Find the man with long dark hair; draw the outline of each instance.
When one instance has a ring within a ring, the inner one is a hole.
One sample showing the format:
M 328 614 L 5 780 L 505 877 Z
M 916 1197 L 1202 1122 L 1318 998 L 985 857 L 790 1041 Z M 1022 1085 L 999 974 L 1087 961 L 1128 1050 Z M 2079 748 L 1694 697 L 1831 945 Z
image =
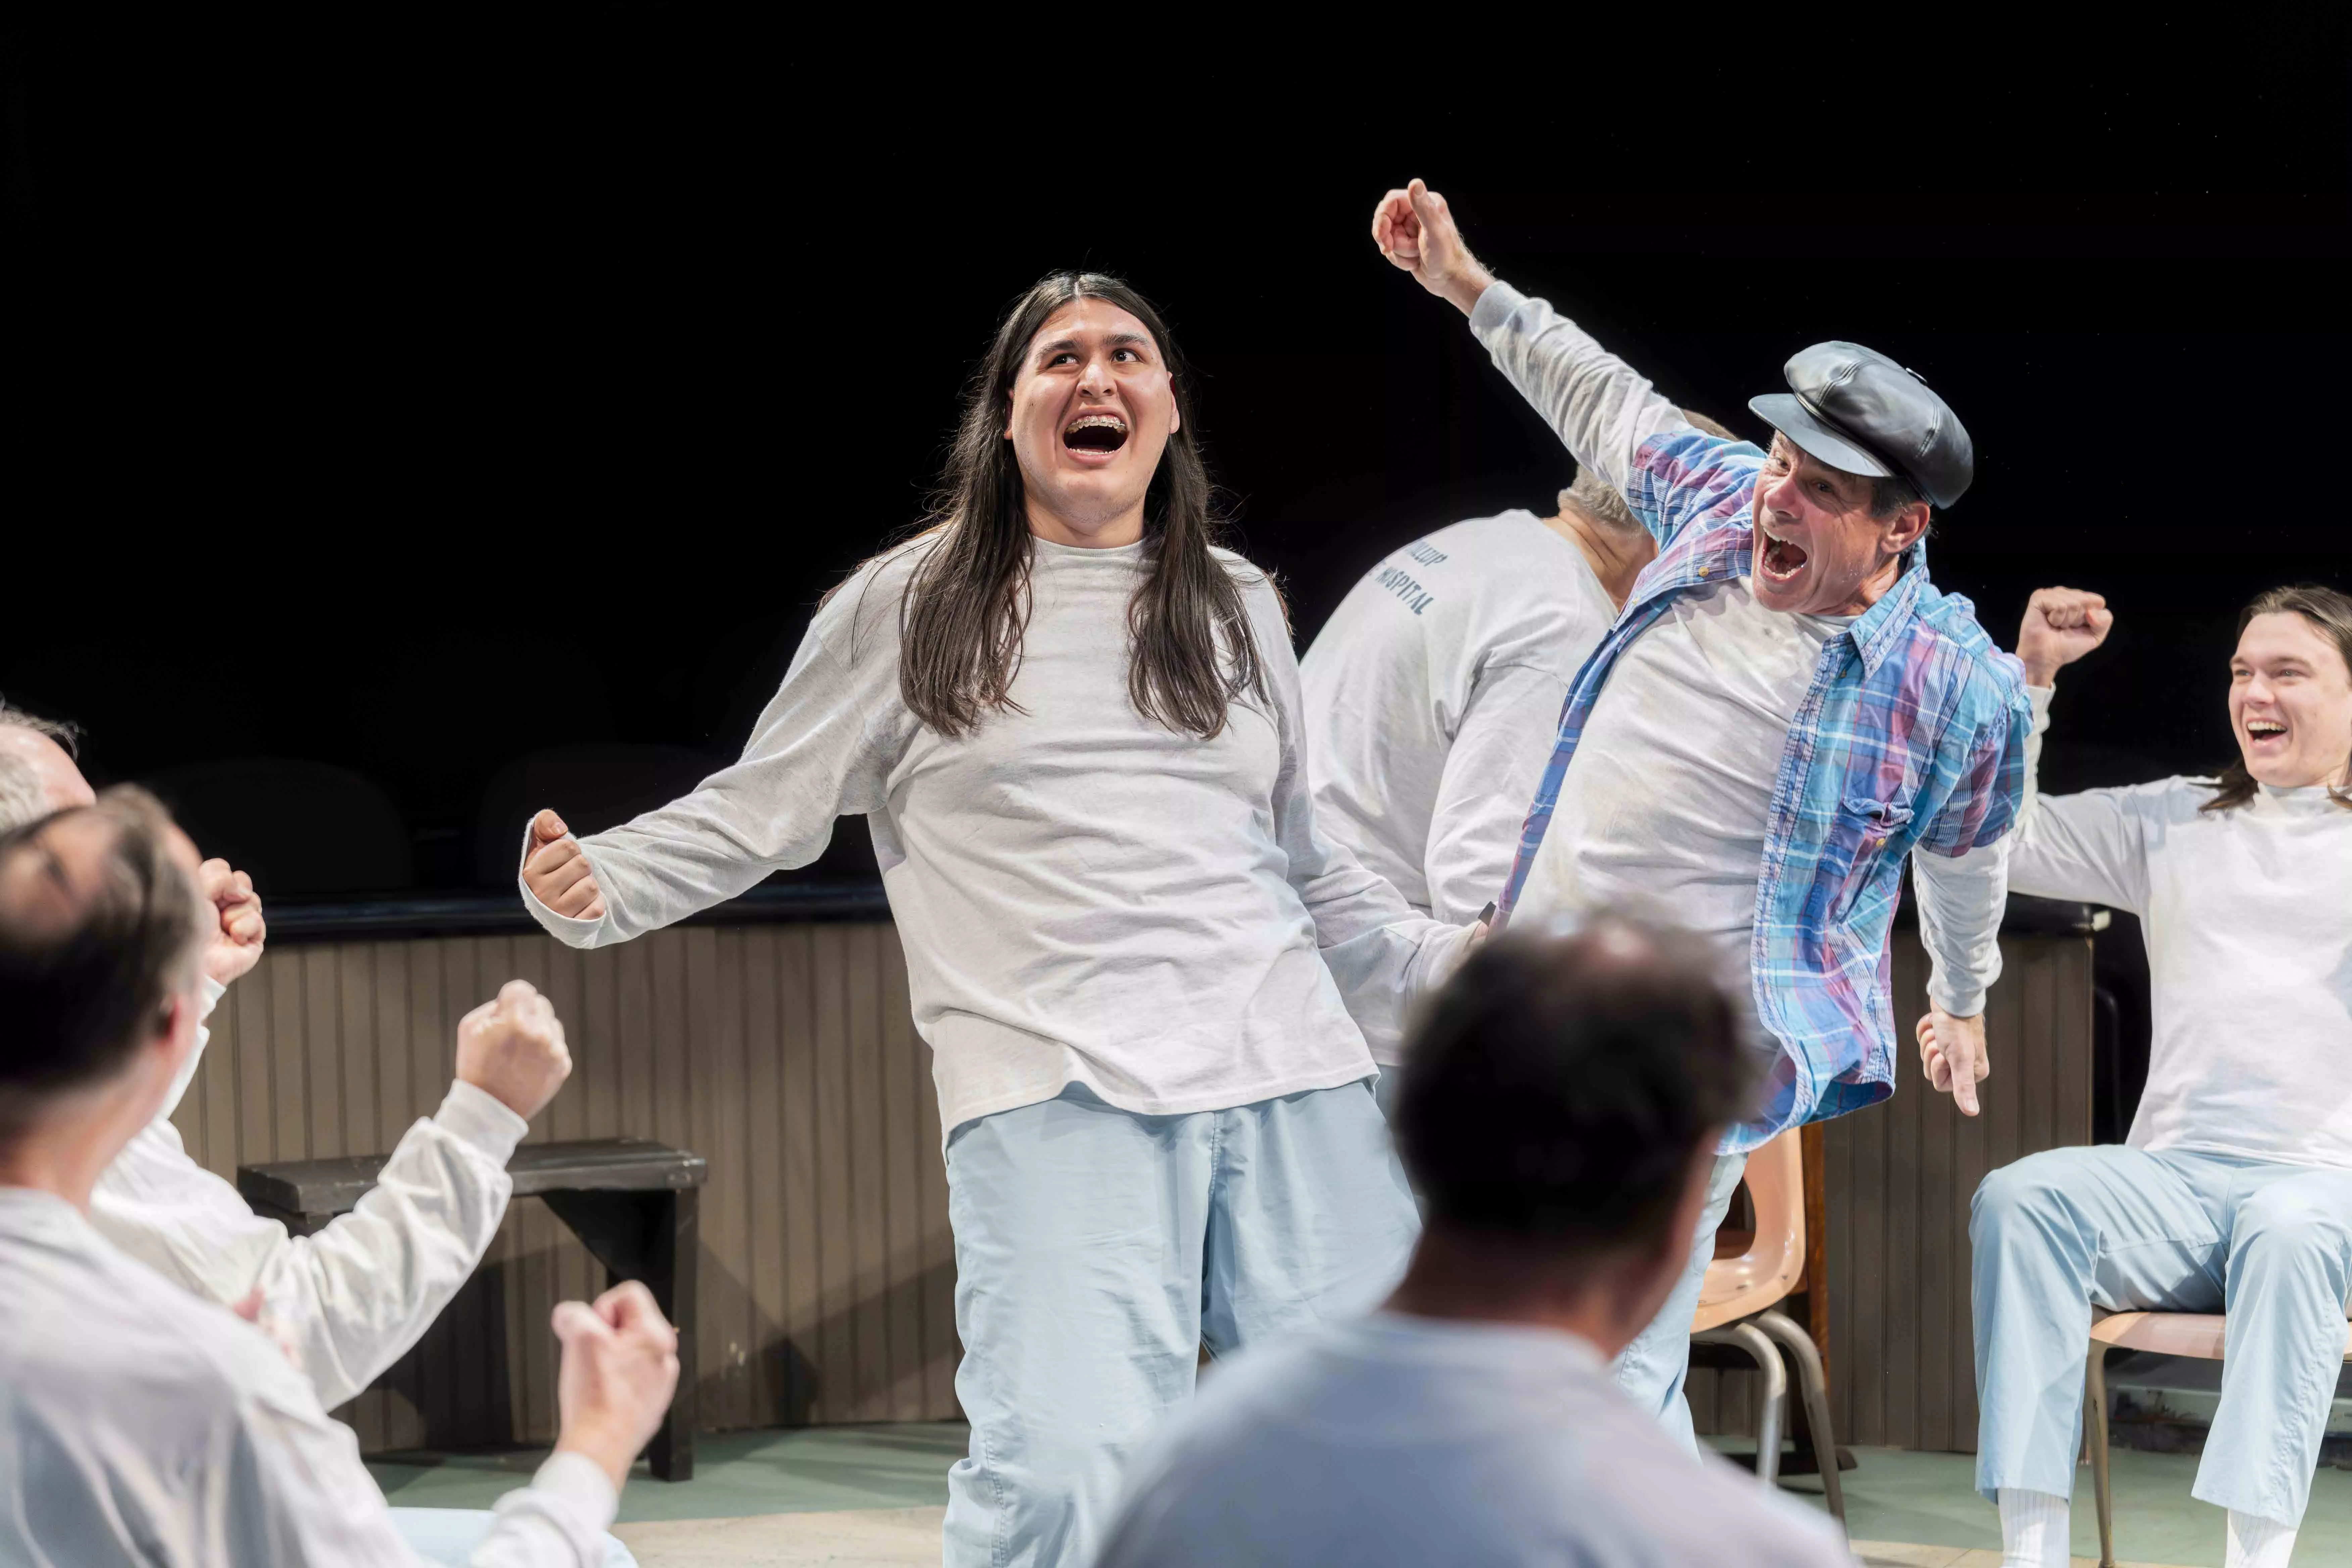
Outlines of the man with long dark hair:
M 1401 1271 L 1417 1221 L 1373 1100 L 1366 1037 L 1393 1038 L 1402 999 L 1451 967 L 1470 933 L 1414 915 L 1394 890 L 1318 835 L 1311 808 L 1295 661 L 1280 598 L 1264 572 L 1218 548 L 1186 375 L 1158 312 L 1117 279 L 1067 272 L 1045 279 L 1012 307 L 971 383 L 932 527 L 865 566 L 825 600 L 740 761 L 672 805 L 580 841 L 549 811 L 527 828 L 520 883 L 536 918 L 575 946 L 627 941 L 817 857 L 841 814 L 866 814 L 907 956 L 915 1024 L 933 1051 L 957 1251 L 958 1394 L 971 1424 L 971 1453 L 952 1470 L 946 1532 L 950 1564 L 1080 1563 L 1093 1554 L 1124 1457 L 1192 1386 L 1202 1344 L 1219 1353 L 1370 1303 Z
M 1817 343 L 1787 362 L 1788 390 L 1750 400 L 1774 431 L 1769 452 L 1699 431 L 1643 376 L 1548 305 L 1498 280 L 1469 252 L 1443 198 L 1417 180 L 1380 201 L 1371 228 L 1383 255 L 1468 317 L 1473 333 L 1580 462 L 1597 467 L 1659 543 L 1613 626 L 1575 679 L 1499 904 L 1501 919 L 1643 903 L 1715 942 L 1770 1066 L 1762 1111 L 1727 1133 L 1679 1288 L 1618 1364 L 1622 1384 L 1696 1447 L 1682 1392 L 1692 1314 L 1719 1223 L 1750 1151 L 1787 1128 L 1865 1108 L 1894 1091 L 1890 928 L 1906 859 L 1914 868 L 1932 1000 L 1954 1042 L 1958 1102 L 1975 1114 L 1985 992 L 1999 972 L 2000 851 L 2019 800 L 2027 708 L 2015 668 L 1975 623 L 1971 605 L 1929 581 L 1924 547 L 1932 510 L 1957 502 L 1974 475 L 1971 439 L 1945 402 L 1895 361 L 1851 342 Z
M 2230 671 L 2228 711 L 2239 754 L 2218 778 L 2182 778 L 2051 797 L 2032 787 L 2057 671 L 2103 643 L 2113 619 L 2100 595 L 2051 587 L 2032 595 L 2018 645 L 2036 718 L 2027 752 L 2027 799 L 2009 851 L 2009 882 L 2021 892 L 2110 905 L 2139 915 L 2148 952 L 2154 1017 L 2148 1079 L 2126 1145 L 2041 1152 L 1987 1176 L 1972 1204 L 1973 1310 L 1980 1420 L 1977 1485 L 2000 1509 L 2009 1568 L 2053 1568 L 2066 1562 L 2092 1309 L 2227 1312 L 2226 1376 L 2199 1468 L 2194 1495 L 2227 1510 L 2229 1568 L 2284 1568 L 2304 1512 L 2346 1349 L 2352 1277 L 2352 596 L 2324 586 L 2265 592 L 2244 609 Z M 1952 1075 L 1937 1018 L 1917 1026 L 1927 1071 L 1940 1087 Z

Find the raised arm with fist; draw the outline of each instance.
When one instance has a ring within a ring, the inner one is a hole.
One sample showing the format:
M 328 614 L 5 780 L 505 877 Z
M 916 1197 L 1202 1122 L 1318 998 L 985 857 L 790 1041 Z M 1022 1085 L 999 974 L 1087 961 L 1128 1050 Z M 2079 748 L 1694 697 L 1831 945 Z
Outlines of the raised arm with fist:
M 215 858 L 202 862 L 198 875 L 199 889 L 205 904 L 215 911 L 218 926 L 202 958 L 204 973 L 217 984 L 226 986 L 252 970 L 263 953 L 267 932 L 261 903 L 247 873 L 233 870 L 226 860 Z
M 572 1063 L 562 1026 L 548 1000 L 525 981 L 512 980 L 502 988 L 498 997 L 467 1013 L 457 1028 L 457 1078 L 493 1096 L 528 1121 L 550 1102 L 570 1073 Z
M 535 899 L 560 916 L 579 919 L 601 919 L 606 911 L 604 902 L 586 856 L 560 816 L 551 810 L 541 810 L 530 824 L 531 845 L 522 869 L 523 881 Z
M 2029 685 L 2045 689 L 2053 683 L 2056 671 L 2100 647 L 2108 634 L 2114 620 L 2102 595 L 2058 586 L 2037 589 L 2031 597 L 2021 627 L 2016 651 Z
M 1376 206 L 1371 227 L 1372 237 L 1390 262 L 1412 273 L 1425 289 L 1456 305 L 1466 316 L 1495 278 L 1466 248 L 1444 197 L 1415 178 L 1405 187 L 1389 191 Z

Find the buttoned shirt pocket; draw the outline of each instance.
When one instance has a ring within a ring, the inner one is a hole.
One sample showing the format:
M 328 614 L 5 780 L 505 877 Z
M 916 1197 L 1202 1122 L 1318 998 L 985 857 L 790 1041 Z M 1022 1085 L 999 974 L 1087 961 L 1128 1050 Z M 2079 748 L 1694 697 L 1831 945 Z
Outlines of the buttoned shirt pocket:
M 1908 796 L 1900 794 L 1894 799 L 1881 799 L 1868 795 L 1845 796 L 1834 824 L 1822 869 L 1835 874 L 1839 889 L 1830 907 L 1832 920 L 1844 923 L 1867 911 L 1861 908 L 1892 897 L 1895 878 L 1891 873 L 1886 858 L 1889 844 L 1907 844 L 1906 834 L 1915 811 Z

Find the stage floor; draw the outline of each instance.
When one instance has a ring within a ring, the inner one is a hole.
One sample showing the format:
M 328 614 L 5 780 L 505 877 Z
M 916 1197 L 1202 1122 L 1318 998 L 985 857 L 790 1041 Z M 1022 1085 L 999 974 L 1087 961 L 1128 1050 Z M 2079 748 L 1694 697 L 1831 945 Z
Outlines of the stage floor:
M 630 1543 L 645 1568 L 877 1568 L 937 1563 L 947 1468 L 965 1448 L 961 1424 L 937 1423 L 760 1431 L 708 1436 L 698 1440 L 697 1479 L 671 1486 L 653 1480 L 642 1467 L 623 1498 L 616 1534 Z M 1997 1516 L 1972 1491 L 1972 1457 L 1861 1447 L 1858 1468 L 1844 1475 L 1852 1534 L 1865 1563 L 1894 1568 L 1999 1568 Z M 2119 1557 L 2129 1563 L 2172 1568 L 2220 1568 L 2223 1561 L 2222 1516 L 2188 1495 L 2197 1462 L 2191 1458 L 2118 1450 L 2114 1454 Z M 537 1468 L 543 1450 L 404 1456 L 370 1465 L 391 1501 L 411 1507 L 486 1507 Z M 2297 1563 L 2352 1563 L 2352 1472 L 2322 1469 L 2295 1554 Z M 2078 1472 L 2074 1549 L 2094 1563 L 2097 1547 L 2087 1470 Z M 1803 1477 L 1788 1483 L 1788 1494 L 1820 1507 L 1819 1482 Z

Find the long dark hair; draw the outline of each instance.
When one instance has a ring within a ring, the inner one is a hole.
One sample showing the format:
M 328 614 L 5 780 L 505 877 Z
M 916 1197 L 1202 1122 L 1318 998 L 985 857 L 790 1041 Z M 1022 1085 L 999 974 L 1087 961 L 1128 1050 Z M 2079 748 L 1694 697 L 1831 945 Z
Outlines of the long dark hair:
M 1114 276 L 1065 271 L 1049 274 L 1024 294 L 1003 316 L 985 359 L 967 384 L 957 434 L 925 521 L 932 542 L 913 574 L 900 609 L 901 698 L 923 722 L 949 737 L 970 733 L 988 711 L 1013 708 L 1008 694 L 1020 665 L 1034 549 L 1019 464 L 1005 436 L 1013 382 L 1032 340 L 1055 310 L 1079 298 L 1099 299 L 1134 316 L 1150 334 L 1170 368 L 1179 419 L 1146 493 L 1143 541 L 1147 569 L 1128 610 L 1130 700 L 1139 712 L 1170 729 L 1212 739 L 1223 730 L 1230 700 L 1246 690 L 1265 700 L 1266 681 L 1239 584 L 1211 551 L 1220 535 L 1182 362 L 1160 314 L 1141 295 Z
M 2352 672 L 2352 596 L 2321 584 L 2301 584 L 2272 589 L 2260 595 L 2243 609 L 2237 624 L 2241 637 L 2252 619 L 2261 615 L 2292 612 L 2303 616 L 2315 629 L 2334 642 L 2348 670 Z M 2208 812 L 2225 811 L 2244 804 L 2252 797 L 2258 786 L 2241 754 L 2219 773 L 2215 795 L 2200 809 Z M 2352 788 L 2329 787 L 2329 796 L 2337 805 L 2352 810 Z

